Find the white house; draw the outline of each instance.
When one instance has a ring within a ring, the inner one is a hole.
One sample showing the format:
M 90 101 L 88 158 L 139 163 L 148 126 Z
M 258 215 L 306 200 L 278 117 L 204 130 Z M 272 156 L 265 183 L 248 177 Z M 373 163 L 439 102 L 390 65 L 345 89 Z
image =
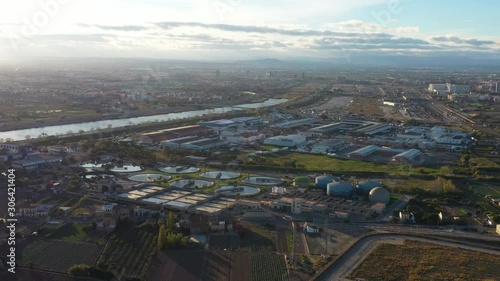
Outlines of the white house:
M 319 228 L 316 226 L 307 224 L 304 230 L 305 230 L 306 233 L 314 234 L 315 233 L 319 233 Z

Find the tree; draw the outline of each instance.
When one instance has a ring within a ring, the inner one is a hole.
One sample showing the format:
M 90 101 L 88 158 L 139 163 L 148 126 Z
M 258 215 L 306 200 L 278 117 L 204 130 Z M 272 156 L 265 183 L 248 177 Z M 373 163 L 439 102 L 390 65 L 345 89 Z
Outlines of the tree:
M 173 230 L 175 225 L 176 219 L 173 212 L 169 212 L 169 214 L 166 221 L 166 226 L 167 230 L 171 231 L 172 230 Z
M 166 229 L 165 225 L 161 225 L 159 230 L 158 239 L 158 248 L 159 250 L 163 250 L 167 245 L 167 236 Z
M 81 277 L 86 277 L 90 275 L 90 272 L 91 266 L 86 264 L 78 264 L 71 266 L 68 270 L 68 274 L 72 276 Z

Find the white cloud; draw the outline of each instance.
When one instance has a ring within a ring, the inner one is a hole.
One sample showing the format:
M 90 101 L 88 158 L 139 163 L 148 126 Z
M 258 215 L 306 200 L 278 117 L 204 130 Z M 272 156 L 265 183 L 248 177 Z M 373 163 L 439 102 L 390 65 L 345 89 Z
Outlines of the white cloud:
M 334 23 L 329 23 L 324 25 L 324 27 L 330 30 L 342 31 L 347 32 L 363 32 L 367 33 L 382 32 L 386 32 L 400 34 L 416 34 L 420 33 L 420 29 L 416 26 L 400 27 L 390 27 L 386 26 L 376 23 L 365 22 L 357 20 L 351 20 L 342 22 Z

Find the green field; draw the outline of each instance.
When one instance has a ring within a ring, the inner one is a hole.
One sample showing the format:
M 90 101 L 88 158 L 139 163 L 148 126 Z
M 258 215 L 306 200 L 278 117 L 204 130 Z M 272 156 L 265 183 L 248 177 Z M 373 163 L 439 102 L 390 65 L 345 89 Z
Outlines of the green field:
M 284 153 L 261 156 L 276 166 L 284 166 L 285 162 L 295 161 L 297 168 L 303 168 L 307 171 L 324 171 L 347 172 L 387 172 L 391 174 L 409 174 L 414 173 L 437 174 L 439 169 L 425 167 L 421 167 L 410 169 L 405 165 L 390 165 L 354 160 L 348 160 L 333 158 L 322 155 L 304 154 L 292 152 L 290 153 Z
M 500 185 L 497 183 L 473 183 L 468 186 L 470 189 L 475 191 L 481 195 L 483 196 L 490 195 L 494 197 L 495 198 L 500 198 Z
M 149 274 L 158 251 L 158 241 L 157 230 L 146 225 L 139 227 L 135 226 L 130 223 L 123 223 L 117 226 L 111 235 L 97 264 L 100 269 L 107 271 L 117 272 L 121 275 L 135 277 L 145 281 Z
M 290 253 L 294 253 L 294 245 L 293 232 L 290 230 L 286 230 L 286 237 L 288 246 L 288 250 Z
M 63 240 L 66 241 L 70 241 L 75 242 L 82 241 L 87 235 L 84 231 L 83 229 L 85 225 L 84 224 L 76 223 L 68 223 L 58 228 L 50 233 L 46 235 L 46 238 Z
M 253 253 L 251 257 L 252 262 L 251 279 L 253 281 L 285 281 L 289 280 L 288 273 L 284 257 L 273 253 Z
M 429 280 L 452 280 L 456 281 L 475 280 L 497 280 L 500 275 L 500 256 L 482 253 L 456 248 L 441 246 L 414 241 L 406 241 L 404 245 L 382 244 L 377 246 L 365 260 L 349 275 L 350 279 L 361 278 L 372 281 L 378 280 L 389 281 L 395 281 L 406 280 L 410 281 Z
M 58 240 L 46 239 L 37 239 L 29 244 L 23 249 L 21 251 L 19 262 L 21 265 L 29 267 L 66 273 L 71 266 L 77 264 L 84 264 L 93 265 L 96 261 L 101 251 L 101 248 L 95 244 L 70 242 Z

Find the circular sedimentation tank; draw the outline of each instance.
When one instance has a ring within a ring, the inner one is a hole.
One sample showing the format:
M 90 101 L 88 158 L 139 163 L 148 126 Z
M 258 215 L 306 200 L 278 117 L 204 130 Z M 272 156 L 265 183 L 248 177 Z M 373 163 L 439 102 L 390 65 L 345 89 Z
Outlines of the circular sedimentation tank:
M 283 181 L 282 179 L 274 177 L 260 176 L 254 176 L 250 177 L 243 179 L 244 182 L 248 184 L 261 185 L 267 186 L 272 185 L 277 185 L 282 183 Z
M 221 171 L 210 171 L 208 172 L 204 172 L 200 174 L 201 177 L 213 179 L 221 179 L 223 180 L 239 178 L 240 174 L 235 172 Z
M 372 189 L 369 194 L 369 201 L 372 203 L 381 203 L 388 204 L 390 200 L 390 194 L 385 188 L 381 187 L 375 187 L 377 188 Z
M 196 167 L 188 166 L 170 166 L 162 168 L 161 167 L 160 171 L 168 173 L 177 174 L 185 174 L 199 172 L 200 169 Z
M 170 182 L 171 187 L 182 188 L 187 188 L 191 189 L 202 188 L 210 187 L 214 185 L 214 182 L 198 179 L 178 179 L 180 180 L 175 180 Z
M 137 175 L 130 176 L 129 179 L 133 181 L 142 182 L 153 182 L 169 180 L 172 178 L 171 176 L 162 174 L 135 174 Z
M 261 190 L 255 187 L 240 185 L 235 185 L 233 186 L 224 186 L 217 189 L 216 190 L 217 193 L 219 193 L 230 196 L 234 196 L 238 194 L 242 196 L 249 196 L 258 194 Z

